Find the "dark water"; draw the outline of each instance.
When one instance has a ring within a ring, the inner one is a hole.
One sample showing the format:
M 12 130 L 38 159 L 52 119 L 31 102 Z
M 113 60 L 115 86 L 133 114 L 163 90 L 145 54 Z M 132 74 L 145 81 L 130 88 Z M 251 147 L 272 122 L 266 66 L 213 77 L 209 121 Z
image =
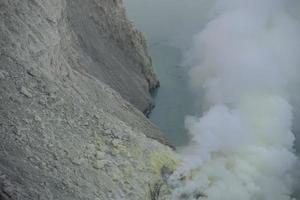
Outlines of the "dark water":
M 156 106 L 150 116 L 150 120 L 159 127 L 173 145 L 177 146 L 182 146 L 188 143 L 189 139 L 186 129 L 184 127 L 185 116 L 194 114 L 195 98 L 189 88 L 187 70 L 181 65 L 183 58 L 183 49 L 188 46 L 191 41 L 194 34 L 198 33 L 205 23 L 208 9 L 214 0 L 127 0 L 123 0 L 130 20 L 134 22 L 138 29 L 142 31 L 146 37 L 149 49 L 153 62 L 155 70 L 158 74 L 161 86 L 155 95 Z
M 152 121 L 164 132 L 171 143 L 177 146 L 181 146 L 188 143 L 188 138 L 184 124 L 184 119 L 187 114 L 193 114 L 194 97 L 189 89 L 187 79 L 188 81 L 186 70 L 180 65 L 181 61 L 181 51 L 164 43 L 158 43 L 155 45 L 150 47 L 150 52 L 153 58 L 155 68 L 161 82 L 161 86 L 155 96 L 156 107 L 150 115 L 150 120 Z

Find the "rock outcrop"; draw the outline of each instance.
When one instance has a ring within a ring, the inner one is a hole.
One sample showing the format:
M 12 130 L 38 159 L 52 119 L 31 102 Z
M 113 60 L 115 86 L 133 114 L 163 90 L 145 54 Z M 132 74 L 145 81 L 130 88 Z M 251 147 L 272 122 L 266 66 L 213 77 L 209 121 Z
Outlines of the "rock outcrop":
M 145 40 L 142 34 L 135 29 L 131 22 L 127 20 L 125 11 L 120 0 L 84 0 L 66 0 L 66 15 L 71 28 L 78 39 L 77 50 L 80 55 L 75 61 L 79 71 L 83 70 L 107 84 L 122 95 L 123 97 L 147 115 L 151 111 L 153 104 L 150 92 L 158 87 L 159 83 L 152 67 L 152 63 L 148 54 Z
M 144 39 L 127 20 L 119 0 L 0 0 L 0 173 L 0 199 L 16 199 L 27 200 L 38 199 L 69 200 L 148 199 L 150 185 L 155 185 L 162 180 L 161 172 L 167 168 L 172 170 L 178 161 L 172 150 L 167 145 L 159 130 L 150 123 L 139 109 L 145 112 L 151 103 L 148 91 L 159 84 L 152 70 L 150 58 L 147 54 Z

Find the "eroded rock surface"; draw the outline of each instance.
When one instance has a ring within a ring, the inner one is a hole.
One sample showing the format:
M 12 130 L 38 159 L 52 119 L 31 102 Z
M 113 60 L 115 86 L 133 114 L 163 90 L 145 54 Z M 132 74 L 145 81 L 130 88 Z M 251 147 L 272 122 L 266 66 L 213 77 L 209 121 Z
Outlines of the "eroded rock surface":
M 134 105 L 145 114 L 149 113 L 153 106 L 153 103 L 149 92 L 158 87 L 159 83 L 152 67 L 152 63 L 148 54 L 145 40 L 142 34 L 135 29 L 131 22 L 127 20 L 125 11 L 120 0 L 84 0 L 66 0 L 67 5 L 66 10 L 67 19 L 78 40 L 77 49 L 80 55 L 75 61 L 78 70 L 84 70 L 109 85 L 115 90 L 119 92 L 124 98 Z
M 152 71 L 150 60 L 146 53 L 143 38 L 130 24 L 124 16 L 124 11 L 119 1 L 115 0 L 0 0 L 0 199 L 22 199 L 69 200 L 148 199 L 150 186 L 162 180 L 160 170 L 166 167 L 173 169 L 177 161 L 171 149 L 165 145 L 166 141 L 161 135 L 160 131 L 149 122 L 142 113 L 123 98 L 128 100 L 141 110 L 145 109 L 150 101 L 147 90 L 156 87 L 157 81 Z

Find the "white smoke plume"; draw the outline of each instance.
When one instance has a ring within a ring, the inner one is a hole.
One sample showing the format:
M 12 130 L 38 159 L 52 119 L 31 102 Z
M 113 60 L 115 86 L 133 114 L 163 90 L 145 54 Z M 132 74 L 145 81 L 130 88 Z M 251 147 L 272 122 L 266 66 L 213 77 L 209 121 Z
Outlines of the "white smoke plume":
M 191 144 L 182 152 L 184 163 L 173 175 L 170 180 L 174 187 L 172 199 L 242 200 L 291 200 L 296 179 L 292 176 L 297 160 L 293 147 L 295 138 L 292 132 L 293 114 L 293 99 L 299 83 L 300 53 L 300 28 L 298 19 L 294 11 L 300 3 L 294 0 L 218 0 L 215 7 L 216 17 L 208 23 L 202 32 L 195 36 L 193 48 L 188 52 L 187 63 L 192 66 L 190 70 L 191 84 L 196 91 L 206 91 L 206 98 L 207 110 L 201 117 L 195 116 L 189 116 L 186 120 L 186 125 L 191 135 Z

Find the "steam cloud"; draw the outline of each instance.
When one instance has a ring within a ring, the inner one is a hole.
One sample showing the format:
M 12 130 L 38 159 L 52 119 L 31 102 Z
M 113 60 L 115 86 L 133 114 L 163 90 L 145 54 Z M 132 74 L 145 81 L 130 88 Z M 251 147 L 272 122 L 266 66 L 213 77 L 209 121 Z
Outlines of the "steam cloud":
M 292 192 L 295 181 L 292 175 L 297 161 L 293 147 L 295 138 L 292 132 L 293 114 L 293 100 L 299 83 L 300 51 L 300 27 L 297 17 L 293 11 L 298 3 L 294 0 L 218 0 L 215 7 L 216 17 L 206 25 L 203 31 L 195 36 L 193 48 L 188 52 L 187 62 L 194 67 L 190 68 L 191 85 L 197 91 L 206 91 L 207 112 L 201 117 L 189 116 L 186 120 L 186 125 L 191 135 L 191 143 L 182 153 L 184 161 L 182 165 L 169 180 L 175 188 L 172 199 L 186 199 L 233 200 L 292 200 Z

